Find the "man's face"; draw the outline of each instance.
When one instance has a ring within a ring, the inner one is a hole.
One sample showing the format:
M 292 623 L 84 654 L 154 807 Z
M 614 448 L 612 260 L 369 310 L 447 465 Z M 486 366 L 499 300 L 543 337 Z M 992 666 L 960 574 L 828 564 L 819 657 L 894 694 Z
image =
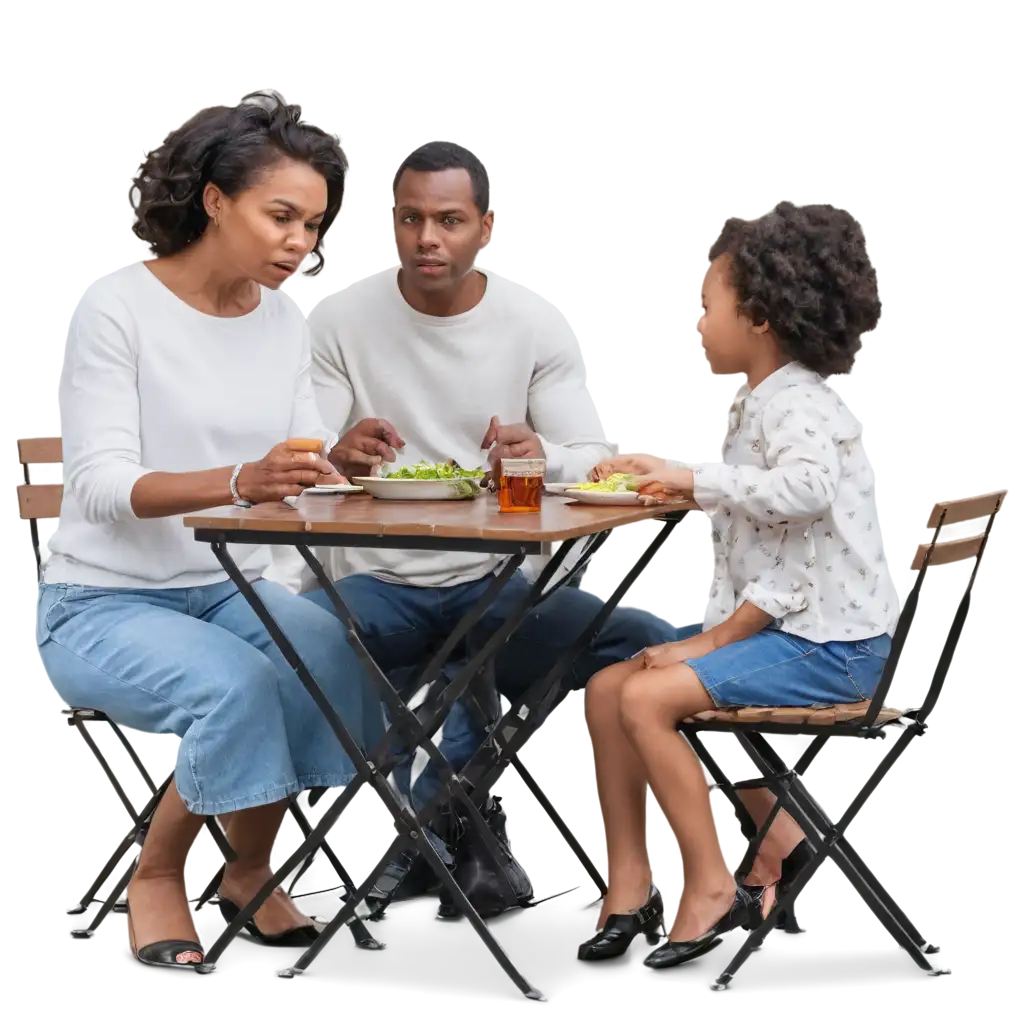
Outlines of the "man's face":
M 463 168 L 453 168 L 441 171 L 405 171 L 399 180 L 395 195 L 394 220 L 396 242 L 405 282 L 423 291 L 440 292 L 450 288 L 472 270 L 479 250 L 489 243 L 494 213 L 481 214 L 474 203 L 470 174 Z

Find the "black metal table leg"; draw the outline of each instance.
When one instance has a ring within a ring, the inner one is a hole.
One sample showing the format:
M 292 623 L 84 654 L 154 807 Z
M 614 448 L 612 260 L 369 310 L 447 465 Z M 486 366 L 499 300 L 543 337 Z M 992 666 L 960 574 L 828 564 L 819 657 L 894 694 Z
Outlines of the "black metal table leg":
M 349 625 L 351 645 L 367 669 L 392 718 L 392 727 L 371 755 L 386 775 L 394 765 L 386 755 L 393 732 L 401 739 L 407 755 L 417 748 L 425 751 L 442 778 L 441 802 L 454 801 L 464 808 L 496 866 L 500 865 L 500 852 L 496 841 L 483 819 L 478 802 L 469 798 L 458 775 L 433 742 L 433 736 L 454 704 L 480 674 L 522 622 L 565 555 L 561 549 L 552 559 L 528 593 L 514 604 L 501 627 L 495 631 L 456 676 L 436 694 L 430 694 L 414 714 L 403 701 L 390 680 L 377 665 L 358 633 L 357 624 L 320 564 L 306 547 L 299 545 L 299 550 L 323 587 L 340 619 Z M 510 560 L 495 577 L 477 603 L 461 620 L 442 649 L 427 666 L 413 690 L 426 683 L 472 626 L 497 599 L 523 559 L 519 556 Z M 430 820 L 433 812 L 422 814 L 422 820 Z
M 562 678 L 590 642 L 594 639 L 629 588 L 653 557 L 682 518 L 682 513 L 666 516 L 665 524 L 604 605 L 573 643 L 568 645 L 549 672 L 533 684 L 522 697 L 516 700 L 460 772 L 459 778 L 478 804 L 482 804 L 491 788 L 509 765 L 512 759 L 540 726 L 557 697 Z M 430 820 L 447 799 L 444 789 L 419 813 L 423 820 Z M 543 574 L 538 580 L 538 585 L 544 586 Z
M 391 812 L 397 823 L 402 822 L 406 812 L 381 771 L 365 757 L 294 648 L 248 581 L 242 575 L 223 542 L 214 541 L 212 548 L 231 579 L 235 582 L 302 683 L 321 709 L 353 764 L 361 781 L 369 781 Z M 305 855 L 319 843 L 346 805 L 358 786 L 357 782 L 347 788 L 302 845 L 232 922 L 207 954 L 203 963 L 196 968 L 201 974 L 213 970 L 217 960 L 244 922 L 248 921 L 277 884 L 300 863 Z M 354 649 L 366 665 L 381 694 L 398 717 L 411 714 L 356 635 L 352 635 Z M 505 639 L 497 635 L 485 644 L 485 649 L 459 674 L 467 676 L 446 688 L 445 695 L 457 700 L 458 683 L 463 681 L 463 688 L 470 683 L 479 669 Z M 501 952 L 500 962 L 514 982 L 528 995 L 536 990 L 527 983 L 496 944 L 487 942 L 492 953 Z M 436 871 L 439 864 L 447 879 L 443 878 L 458 903 L 461 892 L 430 846 L 425 840 L 422 851 Z M 325 578 L 332 601 L 347 615 L 348 611 L 334 589 L 332 581 Z M 308 551 L 299 546 L 304 556 L 323 576 L 323 570 Z M 432 743 L 418 742 L 443 764 L 448 764 L 435 749 L 430 751 Z M 420 827 L 413 817 L 412 830 L 420 834 Z M 479 811 L 474 805 L 466 810 L 479 817 Z M 367 891 L 374 880 L 368 880 Z M 489 934 L 481 921 L 480 926 Z M 489 644 L 494 650 L 486 650 Z M 417 727 L 422 723 L 415 719 Z
M 564 650 L 548 673 L 532 684 L 506 712 L 463 770 L 462 775 L 471 784 L 475 799 L 482 799 L 499 763 L 512 758 L 520 748 L 530 728 L 551 706 L 563 678 L 597 635 L 619 603 L 634 589 L 650 566 L 663 555 L 678 535 L 683 523 L 682 514 L 677 513 L 660 520 L 660 528 L 634 556 L 633 563 L 615 582 L 603 606 L 573 643 Z
M 340 619 L 348 626 L 350 641 L 389 713 L 391 723 L 378 747 L 367 756 L 360 749 L 284 633 L 232 559 L 223 534 L 196 537 L 210 540 L 214 553 L 320 709 L 355 768 L 356 777 L 295 852 L 225 930 L 197 969 L 201 973 L 212 971 L 219 956 L 280 880 L 296 868 L 322 840 L 362 784 L 370 784 L 394 818 L 400 834 L 371 876 L 352 893 L 318 939 L 285 976 L 301 972 L 355 912 L 393 852 L 410 845 L 418 849 L 508 976 L 530 998 L 544 998 L 517 970 L 466 897 L 423 832 L 421 821 L 430 820 L 435 808 L 418 816 L 405 805 L 386 778 L 393 767 L 420 748 L 444 774 L 437 804 L 451 800 L 459 804 L 476 825 L 492 858 L 500 852 L 479 811 L 490 786 L 536 728 L 556 699 L 559 682 L 583 648 L 593 639 L 630 585 L 654 555 L 683 514 L 669 514 L 661 531 L 573 647 L 565 652 L 548 675 L 529 690 L 529 698 L 516 703 L 514 729 L 505 715 L 478 754 L 491 744 L 498 753 L 496 766 L 490 749 L 485 751 L 475 777 L 456 773 L 431 740 L 451 708 L 486 667 L 536 603 L 569 546 L 562 545 L 537 582 L 452 681 L 432 679 L 456 645 L 498 596 L 526 553 L 514 554 L 491 582 L 482 600 L 466 615 L 421 674 L 420 683 L 427 686 L 427 697 L 413 713 L 380 669 L 359 636 L 357 624 L 306 543 L 289 537 L 316 575 Z M 446 548 L 449 542 L 443 540 L 436 546 Z

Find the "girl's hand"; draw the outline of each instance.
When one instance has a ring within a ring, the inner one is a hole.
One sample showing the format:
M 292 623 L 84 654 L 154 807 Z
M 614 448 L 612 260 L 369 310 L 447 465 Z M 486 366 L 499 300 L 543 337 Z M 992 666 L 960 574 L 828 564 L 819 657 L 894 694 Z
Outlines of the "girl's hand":
M 666 466 L 666 460 L 655 456 L 643 454 L 629 454 L 619 456 L 596 465 L 590 472 L 589 479 L 595 482 L 603 480 L 616 473 L 625 473 L 639 475 L 646 475 L 654 473 Z
M 682 641 L 678 641 L 647 648 L 641 655 L 645 669 L 670 667 L 686 660 L 702 657 L 715 649 L 716 645 L 709 633 L 702 633 Z
M 692 499 L 694 483 L 693 473 L 690 469 L 670 468 L 666 466 L 638 478 L 634 484 L 642 499 L 649 503 L 655 503 L 668 500 L 682 498 Z

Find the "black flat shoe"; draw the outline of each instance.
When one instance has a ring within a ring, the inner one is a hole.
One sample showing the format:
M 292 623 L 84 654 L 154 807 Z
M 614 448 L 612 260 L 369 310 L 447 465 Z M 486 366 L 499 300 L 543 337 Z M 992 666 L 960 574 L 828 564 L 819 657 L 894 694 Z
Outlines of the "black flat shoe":
M 663 933 L 664 908 L 660 892 L 652 884 L 647 902 L 633 913 L 609 915 L 603 928 L 592 938 L 578 948 L 578 959 L 586 961 L 598 961 L 612 959 L 623 955 L 638 934 L 645 934 L 650 945 L 656 944 Z
M 757 916 L 760 912 L 759 905 L 743 887 L 738 887 L 732 905 L 723 917 L 704 933 L 693 940 L 679 941 L 668 941 L 648 955 L 644 962 L 646 966 L 656 969 L 673 967 L 700 957 L 721 943 L 721 935 L 744 924 L 757 921 Z
M 301 951 L 308 949 L 319 937 L 324 929 L 316 925 L 302 925 L 269 935 L 260 931 L 255 921 L 250 918 L 242 932 L 243 937 L 248 941 L 264 946 Z M 360 925 L 351 925 L 349 931 L 358 947 L 369 952 L 378 952 L 384 948 L 384 942 L 370 934 Z M 237 903 L 215 892 L 209 902 L 213 905 L 220 904 L 230 906 L 238 912 L 243 909 Z
M 419 853 L 404 853 L 395 860 L 387 864 L 368 893 L 365 901 L 372 913 L 372 920 L 382 917 L 388 905 L 430 895 L 437 895 L 443 888 L 427 861 Z

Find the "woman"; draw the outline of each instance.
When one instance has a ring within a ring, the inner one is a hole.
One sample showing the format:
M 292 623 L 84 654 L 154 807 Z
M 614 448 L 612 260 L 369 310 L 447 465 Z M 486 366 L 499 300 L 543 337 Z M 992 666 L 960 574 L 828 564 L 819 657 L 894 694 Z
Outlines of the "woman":
M 757 221 L 729 220 L 710 254 L 698 329 L 712 373 L 746 375 L 732 408 L 721 463 L 692 465 L 646 456 L 624 456 L 596 468 L 598 478 L 617 471 L 641 474 L 635 486 L 652 501 L 681 496 L 693 500 L 710 516 L 716 567 L 704 624 L 680 630 L 678 640 L 596 674 L 587 687 L 586 706 L 608 843 L 610 884 L 596 936 L 580 947 L 579 958 L 593 960 L 620 956 L 640 931 L 652 939 L 661 931 L 662 900 L 652 883 L 644 836 L 646 787 L 649 783 L 679 842 L 686 883 L 668 941 L 644 960 L 652 968 L 672 967 L 706 954 L 731 928 L 755 926 L 810 858 L 798 826 L 784 811 L 776 819 L 743 886 L 738 888 L 717 842 L 704 775 L 694 753 L 675 727 L 680 720 L 715 707 L 854 703 L 870 698 L 881 676 L 898 615 L 898 598 L 885 561 L 874 498 L 874 477 L 862 440 L 862 426 L 823 379 L 852 369 L 862 333 L 874 329 L 880 312 L 875 275 L 860 226 L 847 212 L 828 206 L 797 207 L 785 202 Z M 757 824 L 764 823 L 775 799 L 764 789 L 745 791 L 745 802 Z
M 172 783 L 156 810 L 127 893 L 130 944 L 135 957 L 147 965 L 188 966 L 203 962 L 182 879 L 185 859 L 206 815 L 227 816 L 227 837 L 238 858 L 227 866 L 219 892 L 225 917 L 247 903 L 270 877 L 270 852 L 289 797 L 304 788 L 342 786 L 353 772 L 326 722 L 214 555 L 183 528 L 180 515 L 213 506 L 277 500 L 311 485 L 341 479 L 330 461 L 333 438 L 320 422 L 309 378 L 309 348 L 303 314 L 277 290 L 312 252 L 312 275 L 323 267 L 322 242 L 342 203 L 347 162 L 336 138 L 300 120 L 300 109 L 269 93 L 249 95 L 239 106 L 203 109 L 145 158 L 131 193 L 136 232 L 156 257 L 118 271 L 90 286 L 72 318 L 60 387 L 65 486 L 62 510 L 39 596 L 37 638 L 42 659 L 55 689 L 68 704 L 100 709 L 121 724 L 147 731 L 176 733 L 182 740 Z M 269 560 L 266 549 L 241 548 L 233 554 L 357 738 L 370 745 L 380 734 L 380 708 L 333 615 L 259 577 Z M 279 889 L 259 910 L 249 931 L 270 944 L 309 945 L 318 931 Z M 322 440 L 322 454 L 291 452 L 282 442 L 294 435 Z

